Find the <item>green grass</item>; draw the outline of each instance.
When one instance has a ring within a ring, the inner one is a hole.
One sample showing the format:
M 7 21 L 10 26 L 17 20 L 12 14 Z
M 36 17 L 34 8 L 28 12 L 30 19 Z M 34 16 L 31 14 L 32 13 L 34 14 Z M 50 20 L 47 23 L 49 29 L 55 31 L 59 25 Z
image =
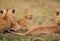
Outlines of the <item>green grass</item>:
M 31 26 L 36 24 L 49 25 L 56 23 L 54 21 L 54 20 L 56 17 L 55 13 L 57 12 L 55 11 L 60 11 L 60 6 L 59 8 L 60 2 L 59 4 L 60 1 L 58 0 L 16 0 L 18 1 L 14 0 L 9 1 L 11 0 L 0 0 L 0 9 L 2 10 L 7 8 L 10 9 L 8 8 L 15 9 L 15 11 L 16 11 L 14 15 L 16 19 L 22 18 L 23 16 L 29 13 L 32 13 L 33 15 L 33 20 L 29 22 L 30 24 L 29 25 Z M 60 35 L 58 34 L 54 34 L 54 36 L 45 35 L 41 34 L 31 35 L 26 36 L 22 36 L 10 34 L 0 34 L 0 41 L 60 41 Z M 1 17 L 1 13 L 0 15 Z
M 59 38 L 60 35 L 57 34 L 53 36 L 46 35 L 40 34 L 34 35 L 22 36 L 10 34 L 0 34 L 0 41 L 59 41 L 60 37 Z

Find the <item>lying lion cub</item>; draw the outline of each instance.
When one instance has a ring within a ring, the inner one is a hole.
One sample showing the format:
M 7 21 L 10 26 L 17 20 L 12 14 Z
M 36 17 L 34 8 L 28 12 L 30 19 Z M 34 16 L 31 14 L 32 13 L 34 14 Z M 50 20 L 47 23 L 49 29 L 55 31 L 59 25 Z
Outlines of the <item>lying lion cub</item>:
M 29 25 L 28 21 L 31 20 L 32 20 L 33 15 L 32 14 L 28 14 L 26 15 L 22 18 L 17 21 L 20 26 L 22 26 L 23 30 L 25 29 L 28 30 L 29 26 Z
M 29 30 L 25 33 L 24 34 L 20 33 L 13 33 L 19 35 L 24 35 L 35 34 L 40 33 L 41 34 L 45 34 L 52 35 L 52 34 L 60 31 L 60 16 L 59 12 L 56 12 L 57 18 L 56 16 L 55 22 L 56 20 L 56 24 L 50 25 L 36 25 L 32 26 L 30 30 Z

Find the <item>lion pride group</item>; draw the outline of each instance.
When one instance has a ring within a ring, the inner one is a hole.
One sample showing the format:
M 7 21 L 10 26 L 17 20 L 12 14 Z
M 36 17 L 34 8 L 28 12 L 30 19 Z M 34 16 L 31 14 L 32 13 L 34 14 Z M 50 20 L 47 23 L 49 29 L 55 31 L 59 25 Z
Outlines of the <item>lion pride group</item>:
M 56 24 L 50 25 L 34 25 L 29 28 L 31 29 L 26 29 L 28 28 L 28 24 L 27 20 L 32 20 L 33 15 L 31 14 L 27 14 L 22 18 L 21 18 L 18 20 L 17 21 L 13 15 L 15 11 L 16 10 L 10 9 L 3 9 L 5 10 L 0 10 L 0 14 L 2 14 L 2 17 L 0 19 L 0 33 L 10 33 L 20 35 L 27 35 L 31 34 L 29 35 L 34 34 L 38 34 L 36 33 L 40 34 L 44 34 L 53 35 L 55 33 L 59 33 L 60 31 L 60 15 L 58 10 L 56 13 L 56 18 L 54 19 L 55 23 Z M 28 30 L 24 33 L 17 33 L 14 31 L 20 31 L 22 29 L 24 29 L 23 28 Z

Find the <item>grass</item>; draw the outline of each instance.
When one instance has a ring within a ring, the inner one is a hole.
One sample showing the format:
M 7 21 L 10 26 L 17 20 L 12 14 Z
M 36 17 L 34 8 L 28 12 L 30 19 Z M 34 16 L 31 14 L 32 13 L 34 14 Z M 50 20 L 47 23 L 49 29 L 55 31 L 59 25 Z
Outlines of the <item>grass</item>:
M 60 35 L 56 34 L 55 36 L 44 35 L 40 34 L 34 35 L 22 36 L 10 34 L 0 34 L 0 40 L 3 41 L 59 41 L 60 37 L 59 38 Z
M 23 16 L 29 13 L 32 13 L 33 15 L 33 20 L 29 22 L 30 24 L 29 25 L 31 26 L 37 24 L 47 25 L 51 25 L 55 23 L 54 20 L 56 17 L 55 13 L 57 12 L 55 11 L 60 11 L 60 2 L 59 4 L 60 1 L 58 0 L 19 0 L 15 1 L 17 0 L 13 0 L 9 1 L 11 0 L 7 0 L 3 1 L 5 0 L 0 0 L 0 9 L 2 10 L 8 8 L 15 9 L 16 11 L 14 15 L 16 19 L 22 18 Z M 10 34 L 5 33 L 7 34 L 0 34 L 0 41 L 60 41 L 60 35 L 58 34 L 54 34 L 54 36 L 45 35 L 41 34 L 31 35 L 26 36 L 22 36 Z M 0 16 L 1 16 L 1 15 L 0 14 Z

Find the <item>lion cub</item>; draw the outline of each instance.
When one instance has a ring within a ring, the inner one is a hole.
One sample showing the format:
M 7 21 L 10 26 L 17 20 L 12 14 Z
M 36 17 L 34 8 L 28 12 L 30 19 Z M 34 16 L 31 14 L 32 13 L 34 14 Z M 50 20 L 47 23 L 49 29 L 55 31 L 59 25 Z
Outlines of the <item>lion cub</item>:
M 56 14 L 57 16 L 55 20 L 56 24 L 50 25 L 33 25 L 30 30 L 29 30 L 23 34 L 21 33 L 13 33 L 19 35 L 23 35 L 36 34 L 38 33 L 43 34 L 47 34 L 52 35 L 52 34 L 60 31 L 60 16 L 59 12 L 56 12 Z

